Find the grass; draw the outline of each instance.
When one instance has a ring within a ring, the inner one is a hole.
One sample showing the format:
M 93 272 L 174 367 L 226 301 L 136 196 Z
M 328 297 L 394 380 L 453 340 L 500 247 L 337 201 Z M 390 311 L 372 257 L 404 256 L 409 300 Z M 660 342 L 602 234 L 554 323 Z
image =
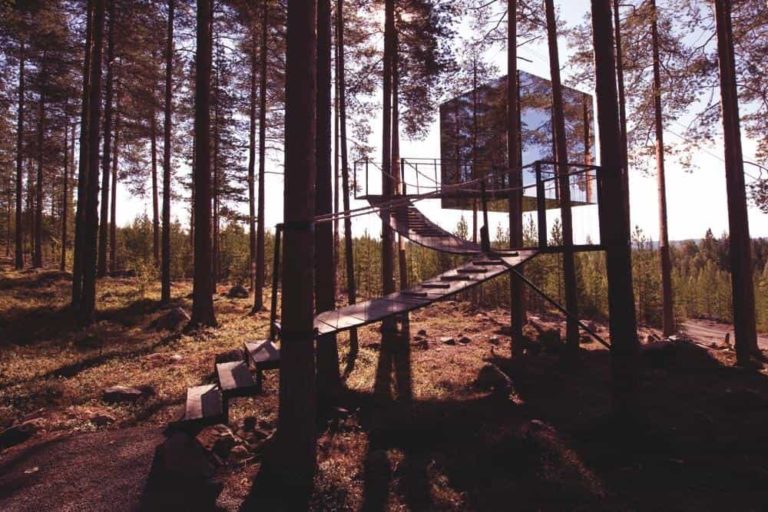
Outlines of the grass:
M 509 360 L 508 339 L 500 330 L 509 321 L 506 310 L 476 310 L 461 302 L 447 301 L 411 314 L 411 343 L 384 347 L 376 325 L 360 329 L 361 349 L 339 405 L 320 425 L 316 482 L 304 505 L 313 510 L 717 510 L 758 510 L 768 502 L 768 384 L 765 373 L 733 368 L 734 355 L 722 347 L 707 349 L 692 343 L 679 344 L 673 358 L 646 364 L 635 397 L 636 420 L 618 424 L 610 414 L 610 358 L 597 343 L 586 344 L 577 367 L 566 367 L 557 355 L 543 352 Z M 153 285 L 140 297 L 135 280 L 106 278 L 98 284 L 98 323 L 86 330 L 76 330 L 67 309 L 69 276 L 55 272 L 17 272 L 4 268 L 0 282 L 0 427 L 35 417 L 42 427 L 38 437 L 151 424 L 161 428 L 178 416 L 187 386 L 213 381 L 213 356 L 268 334 L 268 312 L 250 316 L 251 301 L 215 296 L 218 327 L 189 334 L 154 331 L 149 324 L 165 312 L 158 306 L 159 288 Z M 253 416 L 264 435 L 274 431 L 277 417 L 277 373 L 268 371 L 263 396 L 237 400 L 231 410 L 232 430 L 248 442 L 249 456 L 244 463 L 228 459 L 215 478 L 222 485 L 217 504 L 224 511 L 247 507 L 275 508 L 269 493 L 259 483 L 260 468 L 270 443 L 241 428 L 246 417 Z M 509 376 L 514 387 L 509 398 L 492 395 L 473 386 L 480 369 L 491 361 Z M 154 396 L 132 405 L 107 405 L 100 400 L 103 389 L 113 385 L 152 385 Z M 189 310 L 190 282 L 174 283 L 175 305 Z M 469 344 L 444 345 L 440 337 L 459 338 L 466 334 Z M 97 427 L 94 418 L 105 413 L 115 418 L 112 424 Z M 560 327 L 555 317 L 538 320 L 545 327 Z M 346 356 L 346 335 L 339 336 L 342 359 Z M 424 329 L 426 342 L 414 335 Z

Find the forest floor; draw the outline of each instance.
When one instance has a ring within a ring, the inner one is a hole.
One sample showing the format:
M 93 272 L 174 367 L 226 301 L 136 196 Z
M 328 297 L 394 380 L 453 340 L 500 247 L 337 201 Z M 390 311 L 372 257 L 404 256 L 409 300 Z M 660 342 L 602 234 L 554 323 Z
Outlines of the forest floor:
M 207 428 L 198 438 L 218 453 L 208 501 L 194 501 L 194 508 L 273 510 L 298 505 L 315 510 L 759 510 L 768 500 L 768 372 L 736 368 L 732 351 L 716 338 L 674 343 L 671 350 L 647 351 L 633 405 L 634 421 L 626 423 L 611 419 L 610 354 L 597 343 L 585 343 L 577 365 L 565 364 L 553 345 L 533 343 L 525 355 L 511 360 L 504 329 L 509 317 L 503 310 L 476 310 L 461 302 L 446 301 L 411 314 L 411 341 L 382 360 L 381 337 L 375 326 L 360 330 L 361 349 L 353 367 L 343 364 L 346 388 L 339 405 L 320 424 L 317 473 L 313 492 L 291 504 L 279 503 L 259 475 L 277 420 L 277 373 L 268 371 L 262 396 L 236 400 L 230 411 L 231 429 Z M 98 283 L 98 322 L 87 330 L 77 329 L 66 307 L 71 283 L 69 275 L 51 270 L 16 272 L 4 267 L 0 274 L 0 430 L 25 422 L 32 437 L 0 451 L 0 510 L 132 510 L 150 503 L 154 449 L 162 440 L 161 430 L 180 415 L 187 386 L 213 381 L 214 356 L 268 334 L 268 312 L 250 316 L 251 299 L 231 299 L 220 293 L 214 302 L 220 327 L 191 333 L 158 331 L 151 324 L 166 312 L 158 306 L 159 288 L 147 285 L 142 296 L 135 278 L 105 278 Z M 151 390 L 147 396 L 131 404 L 108 404 L 101 399 L 104 389 L 117 384 Z M 476 384 L 491 363 L 508 375 L 511 393 L 493 393 Z M 189 311 L 190 282 L 174 284 L 175 305 Z M 538 328 L 562 327 L 556 317 L 534 319 Z M 338 337 L 343 359 L 346 355 L 347 335 Z

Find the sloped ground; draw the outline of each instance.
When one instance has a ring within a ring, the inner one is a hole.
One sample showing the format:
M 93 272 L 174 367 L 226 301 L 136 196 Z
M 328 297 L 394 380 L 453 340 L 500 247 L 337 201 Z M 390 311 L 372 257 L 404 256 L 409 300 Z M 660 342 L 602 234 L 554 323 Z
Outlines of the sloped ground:
M 313 493 L 295 495 L 292 504 L 281 501 L 261 467 L 269 460 L 277 409 L 275 373 L 267 375 L 264 396 L 239 400 L 232 410 L 232 433 L 209 429 L 199 437 L 209 447 L 226 434 L 239 449 L 217 451 L 221 457 L 214 479 L 216 507 L 225 510 L 307 508 L 318 510 L 659 510 L 759 510 L 768 502 L 768 384 L 765 373 L 733 368 L 733 353 L 721 346 L 714 349 L 682 342 L 671 351 L 647 358 L 635 405 L 636 421 L 622 424 L 610 419 L 610 367 L 608 353 L 594 343 L 585 345 L 578 367 L 565 366 L 558 355 L 533 345 L 529 354 L 512 362 L 508 358 L 508 339 L 499 330 L 508 321 L 505 311 L 474 311 L 457 302 L 445 302 L 412 315 L 410 344 L 381 348 L 381 337 L 373 327 L 361 331 L 361 351 L 346 379 L 348 389 L 339 408 L 320 424 L 317 474 Z M 220 328 L 190 335 L 155 331 L 148 324 L 163 313 L 155 304 L 157 290 L 149 289 L 145 300 L 135 294 L 136 283 L 128 279 L 108 279 L 100 283 L 100 323 L 86 333 L 75 330 L 65 309 L 69 280 L 59 274 L 6 272 L 0 282 L 0 427 L 31 419 L 39 426 L 33 438 L 0 454 L 0 510 L 75 509 L 76 503 L 107 504 L 112 511 L 151 507 L 153 454 L 163 426 L 178 413 L 186 386 L 212 380 L 214 354 L 240 346 L 244 339 L 265 336 L 268 315 L 248 316 L 251 301 L 216 298 Z M 155 395 L 131 405 L 107 405 L 100 400 L 102 389 L 113 384 L 153 386 Z M 474 380 L 489 361 L 501 368 L 512 380 L 509 398 L 476 388 Z M 173 292 L 181 298 L 188 293 L 189 284 L 180 284 Z M 538 319 L 539 327 L 556 326 L 555 319 Z M 210 501 L 197 501 L 198 508 L 213 508 Z M 188 299 L 179 299 L 176 305 L 189 308 Z M 99 416 L 112 416 L 113 422 L 98 422 Z M 345 356 L 346 336 L 339 342 Z

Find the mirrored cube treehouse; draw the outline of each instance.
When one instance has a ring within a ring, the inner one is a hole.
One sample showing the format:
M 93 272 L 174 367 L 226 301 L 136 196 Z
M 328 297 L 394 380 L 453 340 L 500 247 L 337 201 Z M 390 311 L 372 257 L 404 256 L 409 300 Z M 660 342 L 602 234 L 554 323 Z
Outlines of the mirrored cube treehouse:
M 509 208 L 506 199 L 508 191 L 506 117 L 507 77 L 502 77 L 451 99 L 440 106 L 440 179 L 444 191 L 492 174 L 494 182 L 488 183 L 488 211 L 506 212 Z M 547 209 L 559 207 L 559 180 L 555 179 L 556 173 L 555 143 L 552 101 L 552 87 L 550 81 L 522 71 L 518 73 L 519 87 L 519 146 L 521 150 L 518 160 L 522 169 L 523 193 L 523 207 L 526 212 L 536 210 L 536 162 L 540 162 L 539 169 L 544 186 L 545 205 Z M 597 199 L 597 185 L 594 168 L 593 96 L 564 86 L 563 97 L 569 167 L 559 166 L 562 172 L 569 173 L 571 206 L 595 204 Z M 474 194 L 458 194 L 442 193 L 442 208 L 471 210 L 477 199 Z

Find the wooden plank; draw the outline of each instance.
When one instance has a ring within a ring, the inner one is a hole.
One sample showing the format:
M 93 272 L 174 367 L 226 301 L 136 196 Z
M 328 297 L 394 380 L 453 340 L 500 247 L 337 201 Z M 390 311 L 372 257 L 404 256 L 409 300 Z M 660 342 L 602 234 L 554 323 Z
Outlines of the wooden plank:
M 258 392 L 257 383 L 249 371 L 246 363 L 240 361 L 235 362 L 220 363 L 216 365 L 217 374 L 220 387 L 225 396 L 246 396 Z
M 224 420 L 224 413 L 222 395 L 218 386 L 214 384 L 191 387 L 187 391 L 186 407 L 184 421 L 189 422 L 195 422 L 216 423 Z

